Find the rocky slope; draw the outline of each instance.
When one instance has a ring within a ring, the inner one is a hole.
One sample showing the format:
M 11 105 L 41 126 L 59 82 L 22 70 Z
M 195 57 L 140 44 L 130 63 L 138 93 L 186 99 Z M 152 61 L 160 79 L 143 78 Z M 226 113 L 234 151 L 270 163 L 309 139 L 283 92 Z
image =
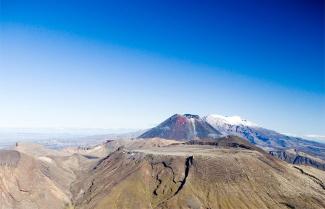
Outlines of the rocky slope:
M 8 209 L 12 208 L 17 209 L 38 209 L 46 206 L 50 209 L 54 209 L 63 208 L 69 204 L 70 200 L 68 189 L 62 189 L 64 181 L 58 182 L 50 179 L 46 172 L 47 167 L 39 161 L 23 153 L 12 150 L 9 151 L 5 150 L 0 150 L 0 209 Z
M 70 191 L 70 186 L 78 177 L 79 173 L 91 167 L 93 162 L 98 161 L 93 158 L 90 159 L 82 155 L 75 153 L 70 153 L 63 151 L 47 149 L 42 146 L 34 144 L 17 144 L 14 150 L 0 150 L 0 209 L 39 209 L 43 208 L 56 209 L 66 209 L 70 207 L 72 195 Z
M 103 159 L 78 181 L 73 184 L 72 189 L 76 209 L 126 208 L 212 208 L 216 209 L 223 208 L 237 209 L 242 208 L 297 208 L 325 208 L 324 173 L 316 171 L 311 168 L 306 169 L 302 167 L 290 165 L 271 156 L 264 151 L 238 138 L 224 138 L 213 141 L 206 141 L 205 144 L 198 144 L 198 140 L 190 144 L 171 144 L 166 146 L 146 148 L 136 148 L 132 149 L 120 148 Z
M 267 208 L 325 208 L 325 172 L 308 166 L 291 165 L 274 157 L 262 149 L 241 138 L 234 136 L 228 136 L 221 138 L 208 138 L 200 140 L 178 141 L 157 138 L 140 140 L 107 141 L 97 146 L 73 148 L 62 150 L 48 150 L 41 146 L 20 144 L 15 150 L 0 150 L 0 209 L 30 209 L 39 208 L 62 209 L 94 209 L 109 208 L 123 209 L 198 208 L 224 209 Z

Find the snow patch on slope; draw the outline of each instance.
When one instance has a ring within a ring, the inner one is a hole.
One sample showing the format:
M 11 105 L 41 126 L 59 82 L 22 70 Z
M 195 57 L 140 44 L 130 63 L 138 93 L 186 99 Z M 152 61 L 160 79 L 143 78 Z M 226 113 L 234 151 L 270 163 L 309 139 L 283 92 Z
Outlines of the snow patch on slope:
M 190 120 L 193 130 L 194 135 L 197 135 L 195 123 L 195 119 L 194 118 L 190 118 Z

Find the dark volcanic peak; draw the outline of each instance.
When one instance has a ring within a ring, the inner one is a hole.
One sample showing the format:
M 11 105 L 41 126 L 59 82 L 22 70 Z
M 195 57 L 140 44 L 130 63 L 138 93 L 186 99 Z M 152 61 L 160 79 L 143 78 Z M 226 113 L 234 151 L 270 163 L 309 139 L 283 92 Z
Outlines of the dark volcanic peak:
M 158 137 L 167 139 L 182 140 L 188 140 L 208 138 L 215 138 L 220 137 L 221 133 L 213 128 L 213 127 L 204 120 L 200 118 L 201 117 L 197 115 L 185 114 L 183 115 L 179 114 L 175 114 L 157 126 L 142 134 L 139 138 L 151 138 Z

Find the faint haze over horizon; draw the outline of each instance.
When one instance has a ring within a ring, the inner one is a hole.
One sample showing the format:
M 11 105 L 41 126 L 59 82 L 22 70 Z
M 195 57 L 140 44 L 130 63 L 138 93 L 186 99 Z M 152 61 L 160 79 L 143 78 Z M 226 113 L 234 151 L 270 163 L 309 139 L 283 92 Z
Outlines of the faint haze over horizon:
M 118 3 L 114 1 L 31 1 L 1 0 L 0 7 L 0 128 L 71 128 L 146 129 L 154 126 L 176 113 L 189 113 L 203 116 L 208 114 L 237 115 L 270 129 L 283 133 L 290 133 L 302 136 L 313 135 L 325 136 L 324 7 L 324 1 L 311 0 L 285 1 L 208 1 L 197 2 L 193 1 L 140 1 L 136 3 L 132 1 L 122 1 Z

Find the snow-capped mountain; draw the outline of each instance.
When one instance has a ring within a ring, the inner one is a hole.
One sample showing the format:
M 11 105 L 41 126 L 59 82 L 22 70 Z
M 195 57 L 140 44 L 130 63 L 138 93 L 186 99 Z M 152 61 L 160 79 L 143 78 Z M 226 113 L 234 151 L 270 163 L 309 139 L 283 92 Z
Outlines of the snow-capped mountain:
M 203 119 L 218 131 L 224 135 L 235 135 L 241 137 L 258 146 L 266 150 L 277 150 L 293 148 L 316 156 L 320 156 L 325 160 L 325 144 L 320 143 L 307 140 L 297 137 L 289 136 L 282 134 L 272 130 L 267 129 L 247 120 L 243 119 L 238 116 L 230 116 L 230 117 L 213 114 L 203 117 Z
M 224 125 L 235 125 L 252 126 L 258 126 L 257 124 L 252 122 L 245 119 L 243 119 L 239 116 L 224 116 L 216 114 L 213 114 L 203 117 L 207 122 L 215 124 Z
M 182 140 L 186 141 L 189 140 L 198 139 L 217 138 L 222 136 L 235 135 L 245 139 L 254 144 L 268 151 L 294 149 L 297 151 L 302 152 L 325 159 L 325 144 L 283 134 L 262 127 L 253 122 L 243 119 L 238 116 L 223 116 L 215 114 L 201 117 L 197 115 L 185 114 L 183 115 L 179 114 L 175 114 L 157 126 L 142 134 L 139 138 L 151 138 L 158 137 L 167 139 Z
M 239 116 L 224 116 L 215 114 L 211 114 L 211 115 L 204 116 L 203 119 L 213 127 L 224 135 L 236 135 L 244 138 L 254 144 L 265 144 L 263 142 L 267 141 L 268 136 L 264 138 L 263 137 L 264 134 L 259 134 L 255 133 L 258 132 L 263 128 L 252 122 L 245 119 L 243 119 Z M 261 142 L 259 143 L 259 141 L 263 141 Z
M 202 118 L 207 122 L 213 127 L 224 135 L 228 135 L 237 132 L 238 127 L 258 127 L 258 125 L 254 123 L 247 120 L 243 119 L 239 116 L 225 116 L 214 114 L 211 114 Z

